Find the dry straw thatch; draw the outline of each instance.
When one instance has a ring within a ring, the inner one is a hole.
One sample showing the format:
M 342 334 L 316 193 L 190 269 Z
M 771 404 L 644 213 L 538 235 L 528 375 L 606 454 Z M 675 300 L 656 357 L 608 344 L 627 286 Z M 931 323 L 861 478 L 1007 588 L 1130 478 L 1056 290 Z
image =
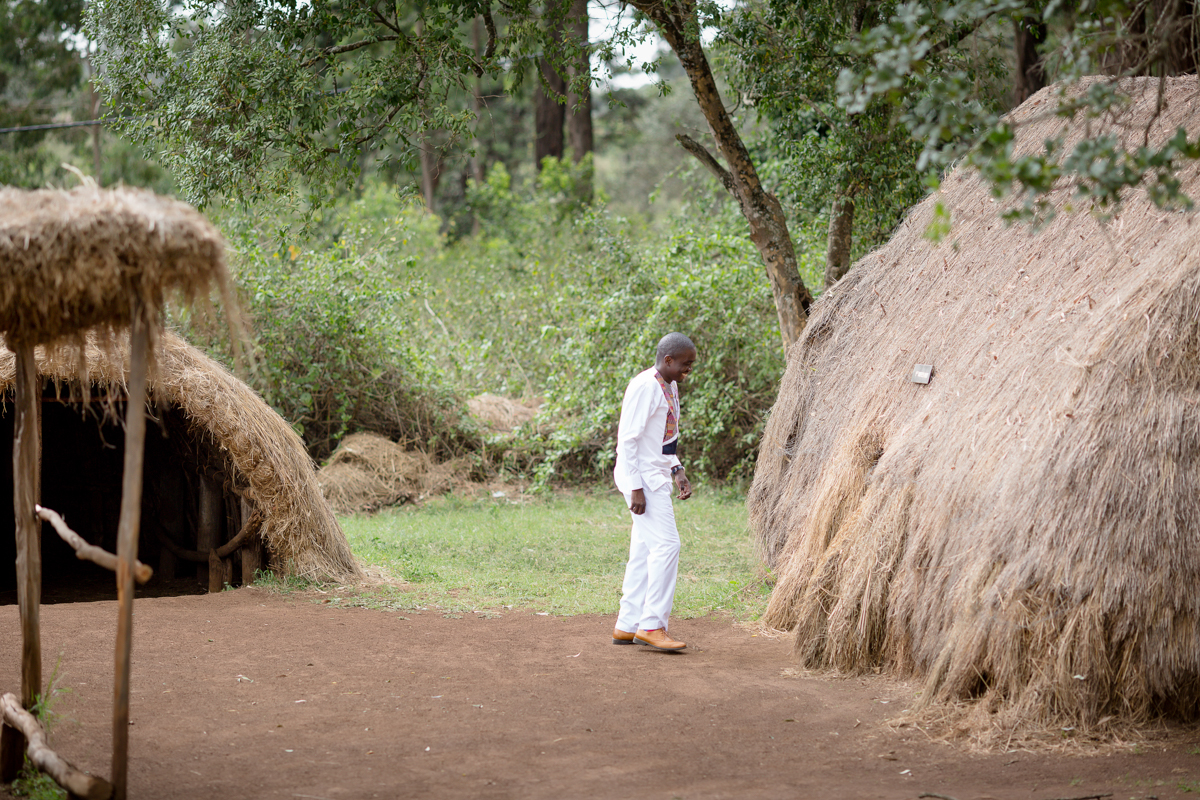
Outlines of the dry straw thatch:
M 959 168 L 944 181 L 940 199 L 952 213 L 951 241 L 936 246 L 924 238 L 937 197 L 917 206 L 889 243 L 866 257 L 816 304 L 804 335 L 795 345 L 764 438 L 748 506 L 757 540 L 778 578 L 764 622 L 796 631 L 799 658 L 806 667 L 860 672 L 876 666 L 925 679 L 923 702 L 971 700 L 976 723 L 1102 729 L 1112 721 L 1141 721 L 1162 714 L 1194 719 L 1200 711 L 1200 484 L 1200 212 L 1157 211 L 1140 192 L 1106 225 L 1084 213 L 1061 213 L 1040 233 L 1001 223 L 998 205 L 977 175 Z M 1180 125 L 1200 132 L 1200 87 L 1193 76 L 1168 81 L 1162 115 L 1155 117 L 1158 83 L 1152 79 L 1123 81 L 1132 103 L 1119 118 L 1093 120 L 1137 147 L 1148 125 L 1150 143 L 1161 142 Z M 1045 112 L 1055 104 L 1047 88 L 1016 109 L 1018 154 L 1031 151 L 1068 122 Z M 930 385 L 912 384 L 907 378 L 918 362 L 936 368 Z M 1185 192 L 1200 198 L 1200 174 L 1193 163 L 1182 174 Z M 1071 197 L 1066 187 L 1052 198 L 1060 212 Z M 1068 133 L 1068 149 L 1083 131 Z
M 537 399 L 518 403 L 512 399 L 490 393 L 484 393 L 468 399 L 468 411 L 477 420 L 491 433 L 510 433 L 518 427 L 529 422 L 536 417 L 543 402 Z
M 235 491 L 265 516 L 261 532 L 275 566 L 294 575 L 342 580 L 361 576 L 346 539 L 318 488 L 313 465 L 298 434 L 252 390 L 213 361 L 168 331 L 161 336 L 155 356 L 158 364 L 149 388 L 152 403 L 177 407 L 186 418 L 191 434 L 214 444 L 227 458 Z M 98 347 L 92 335 L 84 353 L 91 389 L 122 393 L 128 374 L 129 360 L 127 337 L 117 336 L 117 346 Z M 38 373 L 77 396 L 84 393 L 78 385 L 79 354 L 73 345 L 37 349 Z M 0 391 L 12 391 L 15 356 L 0 349 Z
M 328 462 L 317 474 L 318 483 L 326 499 L 340 513 L 349 513 L 375 511 L 381 508 L 411 502 L 448 491 L 467 482 L 469 464 L 464 458 L 436 464 L 425 452 L 409 450 L 385 437 L 371 433 L 356 433 L 343 440 Z
M 228 298 L 221 234 L 199 213 L 183 203 L 135 189 L 102 190 L 85 186 L 69 191 L 0 189 L 0 334 L 42 344 L 80 336 L 85 329 L 128 326 L 138 301 L 156 318 L 161 311 L 164 291 L 180 295 L 186 301 L 206 301 L 213 284 Z

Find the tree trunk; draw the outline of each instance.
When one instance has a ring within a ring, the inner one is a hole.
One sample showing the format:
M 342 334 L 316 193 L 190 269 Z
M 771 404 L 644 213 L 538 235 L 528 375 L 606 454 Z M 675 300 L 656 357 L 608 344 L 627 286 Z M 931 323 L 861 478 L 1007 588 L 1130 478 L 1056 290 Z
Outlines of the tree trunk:
M 844 276 L 850 265 L 850 257 L 855 206 L 853 197 L 847 194 L 840 194 L 835 199 L 831 208 L 824 279 L 824 285 L 827 289 Z
M 567 96 L 567 119 L 568 137 L 574 163 L 578 163 L 594 149 L 594 142 L 592 118 L 592 103 L 590 87 L 590 50 L 587 46 L 589 31 L 589 22 L 587 0 L 573 0 L 570 12 L 570 20 L 571 32 L 584 50 L 568 69 L 568 77 L 573 80 L 585 77 L 588 81 L 587 91 L 575 91 L 575 87 L 568 85 Z
M 1038 48 L 1046 42 L 1047 32 L 1045 24 L 1033 17 L 1028 16 L 1014 22 L 1014 51 L 1016 64 L 1014 74 L 1013 106 L 1019 105 L 1039 90 L 1044 87 L 1044 66 L 1042 56 Z
M 435 200 L 435 194 L 440 174 L 440 166 L 431 137 L 427 135 L 422 138 L 420 146 L 421 184 L 422 193 L 427 209 L 430 214 L 436 213 Z
M 748 152 L 722 101 L 710 66 L 695 31 L 696 15 L 695 0 L 676 0 L 668 5 L 661 0 L 631 0 L 631 4 L 649 17 L 679 58 L 689 78 L 696 98 L 728 169 L 723 168 L 704 147 L 682 134 L 676 139 L 707 167 L 736 199 L 749 226 L 751 238 L 761 254 L 770 282 L 779 319 L 785 352 L 803 331 L 812 297 L 799 275 L 794 247 L 779 200 L 764 189 Z
M 560 3 L 570 3 L 572 0 L 547 0 L 543 17 L 547 37 L 543 55 L 538 58 L 538 77 L 535 88 L 535 137 L 534 148 L 535 166 L 540 171 L 543 159 L 550 156 L 562 160 L 565 151 L 563 130 L 566 109 L 563 103 L 566 92 L 566 82 L 556 69 L 551 57 L 559 58 L 566 23 L 565 8 L 557 7 Z
M 535 88 L 535 167 L 540 171 L 543 159 L 547 157 L 562 159 L 564 155 L 564 140 L 563 129 L 565 114 L 565 106 L 558 101 L 565 93 L 566 87 L 564 79 L 557 73 L 546 58 L 539 58 L 539 69 L 541 77 Z
M 483 110 L 482 92 L 482 78 L 477 76 L 474 81 L 471 98 L 472 108 L 476 121 L 472 146 L 473 154 L 470 165 L 472 179 L 478 184 L 482 184 L 486 179 L 486 167 L 482 144 L 478 135 L 478 128 Z M 473 22 L 473 47 L 477 57 L 481 54 L 481 19 L 477 16 Z
M 1197 42 L 1200 31 L 1197 26 L 1194 0 L 1158 0 L 1155 4 L 1156 18 L 1160 21 L 1155 32 L 1167 39 L 1165 50 L 1162 60 L 1164 74 L 1171 76 L 1193 74 L 1197 72 Z

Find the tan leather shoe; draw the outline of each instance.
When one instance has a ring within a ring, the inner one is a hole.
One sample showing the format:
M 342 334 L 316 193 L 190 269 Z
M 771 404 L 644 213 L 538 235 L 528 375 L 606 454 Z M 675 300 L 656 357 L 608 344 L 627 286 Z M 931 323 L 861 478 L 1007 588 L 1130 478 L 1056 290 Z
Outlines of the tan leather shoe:
M 635 634 L 633 633 L 624 631 L 618 628 L 614 628 L 612 636 L 612 641 L 614 645 L 630 645 L 634 644 Z
M 683 650 L 687 645 L 683 642 L 669 638 L 665 629 L 657 629 L 649 631 L 639 629 L 634 638 L 636 644 L 648 646 L 657 650 L 669 652 L 675 652 Z

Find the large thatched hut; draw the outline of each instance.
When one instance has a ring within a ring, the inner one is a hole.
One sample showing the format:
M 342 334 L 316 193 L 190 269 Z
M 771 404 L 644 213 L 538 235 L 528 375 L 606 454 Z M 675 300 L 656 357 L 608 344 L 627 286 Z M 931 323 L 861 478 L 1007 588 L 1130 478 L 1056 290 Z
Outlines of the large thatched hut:
M 940 196 L 916 206 L 890 242 L 864 258 L 815 305 L 807 329 L 793 350 L 765 435 L 749 501 L 753 530 L 777 578 L 766 621 L 796 631 L 798 656 L 809 667 L 853 672 L 878 668 L 925 679 L 923 701 L 970 701 L 976 715 L 1080 729 L 1163 714 L 1192 718 L 1200 713 L 1200 490 L 1200 212 L 1159 211 L 1139 192 L 1108 223 L 1070 208 L 1070 187 L 1054 194 L 1058 215 L 1042 232 L 1002 223 L 997 202 L 977 175 L 961 168 L 946 177 Z M 1200 133 L 1200 87 L 1193 76 L 1168 81 L 1161 110 L 1156 79 L 1123 81 L 1132 102 L 1120 115 L 1092 121 L 1137 147 L 1148 129 L 1150 143 L 1161 142 L 1181 125 Z M 1054 89 L 1043 90 L 1015 111 L 1018 153 L 1031 151 L 1068 122 L 1052 114 Z M 953 215 L 951 236 L 938 246 L 924 236 L 939 198 Z M 1184 192 L 1200 199 L 1200 172 L 1193 163 L 1182 171 Z M 934 365 L 928 385 L 909 381 L 916 364 Z
M 155 581 L 206 570 L 208 550 L 230 540 L 242 527 L 248 514 L 260 512 L 263 522 L 259 533 L 266 557 L 261 565 L 283 573 L 340 579 L 359 574 L 345 539 L 318 487 L 312 463 L 298 435 L 248 386 L 172 333 L 161 335 L 149 387 L 152 415 L 146 442 L 146 463 L 139 559 L 160 568 Z M 76 347 L 38 348 L 38 374 L 46 380 L 42 398 L 43 504 L 61 512 L 72 527 L 92 543 L 113 550 L 119 513 L 123 440 L 121 424 L 111 410 L 122 401 L 128 366 L 128 343 L 120 338 L 99 347 L 94 337 L 86 349 L 87 386 L 81 383 Z M 48 583 L 103 572 L 90 563 L 77 560 L 71 550 L 50 531 L 42 537 Z M 0 563 L 12 563 L 14 542 L 11 498 L 0 500 Z M 12 414 L 0 415 L 0 486 L 11 481 Z M 11 353 L 0 351 L 0 394 L 12 392 L 15 360 Z M 198 544 L 202 519 L 215 525 L 209 541 Z M 11 588 L 12 575 L 0 571 L 0 592 Z M 224 577 L 235 585 L 243 580 L 241 570 L 233 569 Z M 205 505 L 215 504 L 215 514 L 208 514 Z

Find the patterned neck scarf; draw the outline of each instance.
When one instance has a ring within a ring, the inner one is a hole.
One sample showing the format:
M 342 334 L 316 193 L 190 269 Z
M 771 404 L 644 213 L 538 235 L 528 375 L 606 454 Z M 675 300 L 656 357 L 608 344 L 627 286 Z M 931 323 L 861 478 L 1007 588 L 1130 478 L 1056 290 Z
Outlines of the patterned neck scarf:
M 668 412 L 663 441 L 664 445 L 671 443 L 679 437 L 679 398 L 672 388 L 656 370 L 655 377 L 668 403 Z

